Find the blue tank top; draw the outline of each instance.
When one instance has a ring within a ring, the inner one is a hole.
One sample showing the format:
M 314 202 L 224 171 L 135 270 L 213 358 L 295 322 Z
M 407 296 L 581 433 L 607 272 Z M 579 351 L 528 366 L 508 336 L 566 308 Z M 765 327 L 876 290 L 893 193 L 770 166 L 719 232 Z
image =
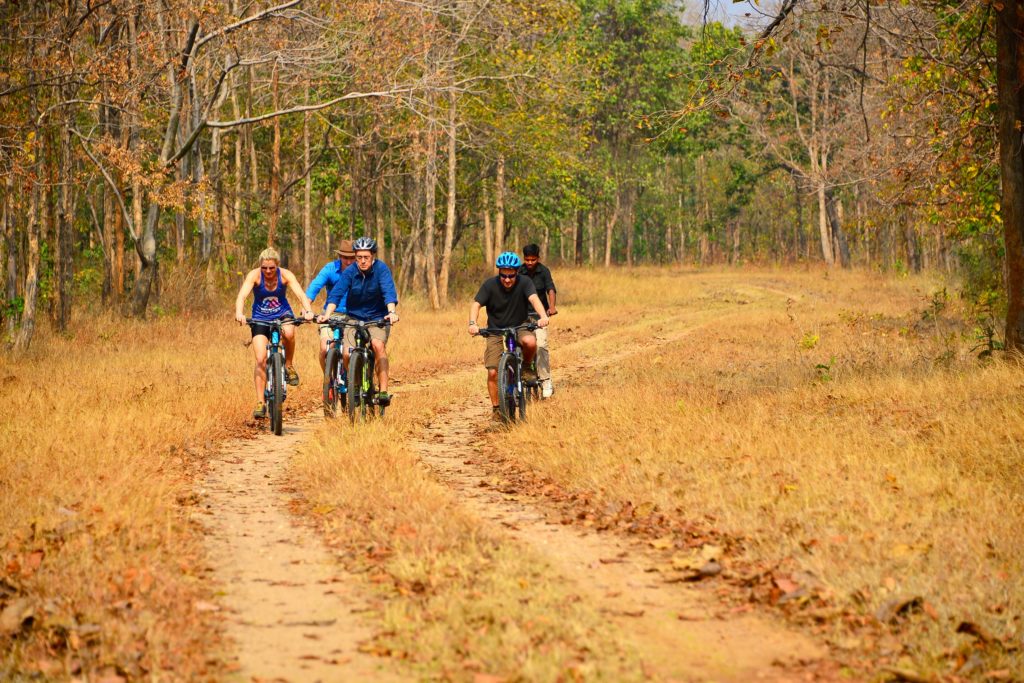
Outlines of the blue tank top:
M 266 288 L 262 271 L 260 275 L 260 282 L 253 290 L 254 298 L 251 318 L 258 321 L 271 321 L 286 317 L 293 317 L 294 314 L 286 297 L 287 288 L 284 282 L 280 268 L 276 271 L 278 284 L 276 290 L 270 291 Z

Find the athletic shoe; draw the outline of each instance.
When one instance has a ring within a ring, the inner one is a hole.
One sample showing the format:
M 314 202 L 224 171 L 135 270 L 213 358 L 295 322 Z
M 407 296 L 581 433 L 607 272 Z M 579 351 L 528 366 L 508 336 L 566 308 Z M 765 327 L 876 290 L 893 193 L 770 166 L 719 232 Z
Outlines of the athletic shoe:
M 532 382 L 537 380 L 538 378 L 536 370 L 533 368 L 524 368 L 522 372 L 522 378 L 524 382 Z
M 553 393 L 553 388 L 552 383 L 550 379 L 543 381 L 542 386 L 542 398 L 546 399 L 551 397 Z
M 386 392 L 381 391 L 377 395 L 377 402 L 379 406 L 385 407 L 389 406 L 392 398 L 392 396 Z
M 287 384 L 293 386 L 298 386 L 300 382 L 298 372 L 293 368 L 285 368 L 286 382 Z
M 261 419 L 266 418 L 267 414 L 267 409 L 265 403 L 259 403 L 253 412 L 253 417 L 256 419 Z
M 503 420 L 498 406 L 492 406 L 492 413 L 491 415 L 492 421 L 498 422 L 502 422 Z

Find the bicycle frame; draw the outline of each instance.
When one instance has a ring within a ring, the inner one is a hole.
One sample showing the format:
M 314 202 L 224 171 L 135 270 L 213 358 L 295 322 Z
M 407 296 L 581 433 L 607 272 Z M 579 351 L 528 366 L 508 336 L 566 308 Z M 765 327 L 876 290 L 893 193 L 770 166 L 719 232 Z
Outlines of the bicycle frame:
M 533 331 L 540 327 L 535 323 L 529 322 L 514 327 L 504 328 L 485 328 L 480 330 L 479 334 L 485 337 L 501 335 L 503 347 L 502 358 L 499 362 L 499 407 L 505 419 L 509 421 L 514 420 L 515 409 L 519 410 L 521 419 L 525 419 L 525 407 L 526 395 L 522 378 L 523 354 L 518 339 L 519 330 Z M 514 359 L 512 381 L 504 381 L 500 374 L 503 367 L 508 367 L 505 359 L 510 357 Z M 500 395 L 502 384 L 504 384 L 506 395 Z

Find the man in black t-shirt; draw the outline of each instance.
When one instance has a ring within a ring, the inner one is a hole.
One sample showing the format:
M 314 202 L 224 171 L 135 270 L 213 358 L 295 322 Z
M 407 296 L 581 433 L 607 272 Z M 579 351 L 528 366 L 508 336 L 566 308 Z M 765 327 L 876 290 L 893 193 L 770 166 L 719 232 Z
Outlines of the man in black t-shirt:
M 548 325 L 548 317 L 531 279 L 519 276 L 519 268 L 523 264 L 515 252 L 502 252 L 495 262 L 499 270 L 498 277 L 489 278 L 482 284 L 471 305 L 469 320 L 469 335 L 476 335 L 479 331 L 477 317 L 482 307 L 487 309 L 488 327 L 513 327 L 527 322 L 530 308 L 540 317 L 537 323 L 542 329 Z M 491 399 L 493 416 L 498 417 L 498 399 L 497 370 L 502 350 L 502 337 L 487 337 L 483 362 L 488 372 L 488 391 Z M 529 366 L 537 349 L 536 336 L 531 332 L 520 330 L 516 336 L 523 351 L 524 366 Z
M 523 249 L 523 265 L 520 269 L 520 275 L 527 277 L 533 281 L 543 307 L 549 316 L 553 316 L 557 311 L 555 304 L 556 290 L 550 270 L 544 265 L 539 262 L 540 248 L 536 243 L 526 245 Z M 536 370 L 538 378 L 542 383 L 542 398 L 549 398 L 553 392 L 550 367 L 550 359 L 548 341 L 548 329 L 538 329 L 536 334 L 537 344 Z

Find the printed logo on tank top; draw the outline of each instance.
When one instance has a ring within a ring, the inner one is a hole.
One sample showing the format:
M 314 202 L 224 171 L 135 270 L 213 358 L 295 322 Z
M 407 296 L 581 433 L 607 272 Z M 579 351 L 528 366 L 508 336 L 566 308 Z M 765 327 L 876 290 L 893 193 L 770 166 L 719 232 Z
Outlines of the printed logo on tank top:
M 264 298 L 260 305 L 261 312 L 268 314 L 272 314 L 282 309 L 283 305 L 279 297 L 271 295 Z

